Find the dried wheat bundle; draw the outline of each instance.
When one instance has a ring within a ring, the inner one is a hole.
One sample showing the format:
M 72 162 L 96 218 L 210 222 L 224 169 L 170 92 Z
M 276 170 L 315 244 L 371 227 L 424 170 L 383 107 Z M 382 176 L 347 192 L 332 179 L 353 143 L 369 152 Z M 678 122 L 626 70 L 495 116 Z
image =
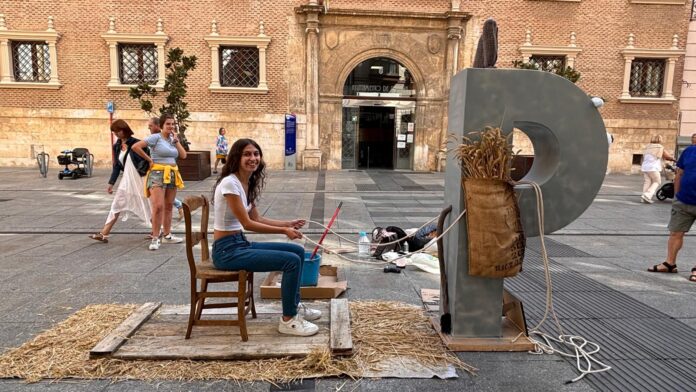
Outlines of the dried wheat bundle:
M 460 144 L 454 150 L 455 156 L 460 163 L 463 178 L 497 179 L 507 181 L 511 180 L 511 169 L 513 153 L 512 146 L 510 142 L 512 135 L 504 136 L 500 128 L 486 127 L 483 131 L 471 132 L 468 135 L 472 137 L 463 136 Z

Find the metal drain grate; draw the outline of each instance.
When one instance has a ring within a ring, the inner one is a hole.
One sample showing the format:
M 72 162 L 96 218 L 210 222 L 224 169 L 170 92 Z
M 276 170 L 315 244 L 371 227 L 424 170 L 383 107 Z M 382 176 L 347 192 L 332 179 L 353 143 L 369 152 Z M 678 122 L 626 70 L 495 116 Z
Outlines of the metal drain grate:
M 364 191 L 378 191 L 379 189 L 377 185 L 371 184 L 356 184 L 356 189 L 361 192 Z
M 558 264 L 553 262 L 554 307 L 565 333 L 582 336 L 600 345 L 601 349 L 596 358 L 613 367 L 610 371 L 589 376 L 583 380 L 599 391 L 682 391 L 693 390 L 696 383 L 696 330 L 681 322 L 631 297 Z M 534 327 L 543 315 L 545 307 L 545 291 L 528 291 L 536 286 L 546 287 L 539 279 L 544 279 L 541 275 L 524 276 L 524 272 L 517 277 L 506 280 L 505 284 L 524 304 L 528 327 Z M 525 258 L 525 270 L 539 267 L 537 257 L 532 253 Z M 552 320 L 548 318 L 541 330 L 554 336 L 558 334 Z M 575 358 L 564 358 L 570 363 L 575 364 Z
M 545 238 L 544 241 L 548 256 L 551 257 L 595 257 L 587 253 L 549 238 Z M 541 243 L 539 237 L 534 237 L 532 238 L 527 238 L 527 247 L 537 252 L 541 253 Z

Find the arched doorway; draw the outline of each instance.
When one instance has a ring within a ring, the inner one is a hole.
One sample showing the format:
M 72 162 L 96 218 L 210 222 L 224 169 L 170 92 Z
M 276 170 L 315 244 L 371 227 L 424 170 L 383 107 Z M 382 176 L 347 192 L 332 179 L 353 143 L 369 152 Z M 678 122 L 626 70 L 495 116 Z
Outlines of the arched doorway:
M 342 145 L 341 168 L 346 169 L 412 169 L 415 136 L 416 90 L 412 75 L 407 68 L 397 61 L 386 57 L 376 57 L 364 61 L 357 65 L 348 76 L 344 84 L 342 106 Z

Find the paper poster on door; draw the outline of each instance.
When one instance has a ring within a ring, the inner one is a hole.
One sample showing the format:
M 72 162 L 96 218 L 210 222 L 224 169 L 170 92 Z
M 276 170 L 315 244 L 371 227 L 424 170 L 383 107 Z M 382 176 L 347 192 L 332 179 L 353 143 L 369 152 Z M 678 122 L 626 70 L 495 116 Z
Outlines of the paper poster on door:
M 406 135 L 405 134 L 401 134 L 397 135 L 397 141 L 402 141 L 406 140 Z
M 402 141 L 398 141 L 400 142 L 397 142 L 397 149 L 402 149 L 406 148 L 406 143 Z
M 413 136 L 414 135 L 411 134 L 407 135 L 407 140 L 406 138 L 407 143 L 413 143 Z
M 410 133 L 414 132 L 414 123 L 410 122 L 407 125 L 407 131 Z

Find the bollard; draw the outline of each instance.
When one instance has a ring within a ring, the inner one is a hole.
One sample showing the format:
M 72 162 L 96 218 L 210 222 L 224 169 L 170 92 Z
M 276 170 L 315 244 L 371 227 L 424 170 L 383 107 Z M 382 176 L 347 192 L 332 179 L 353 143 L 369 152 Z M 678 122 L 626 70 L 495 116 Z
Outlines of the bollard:
M 42 153 L 38 153 L 36 157 L 40 172 L 40 175 L 46 178 L 47 176 L 49 160 L 49 154 L 48 154 L 44 152 L 40 152 Z

